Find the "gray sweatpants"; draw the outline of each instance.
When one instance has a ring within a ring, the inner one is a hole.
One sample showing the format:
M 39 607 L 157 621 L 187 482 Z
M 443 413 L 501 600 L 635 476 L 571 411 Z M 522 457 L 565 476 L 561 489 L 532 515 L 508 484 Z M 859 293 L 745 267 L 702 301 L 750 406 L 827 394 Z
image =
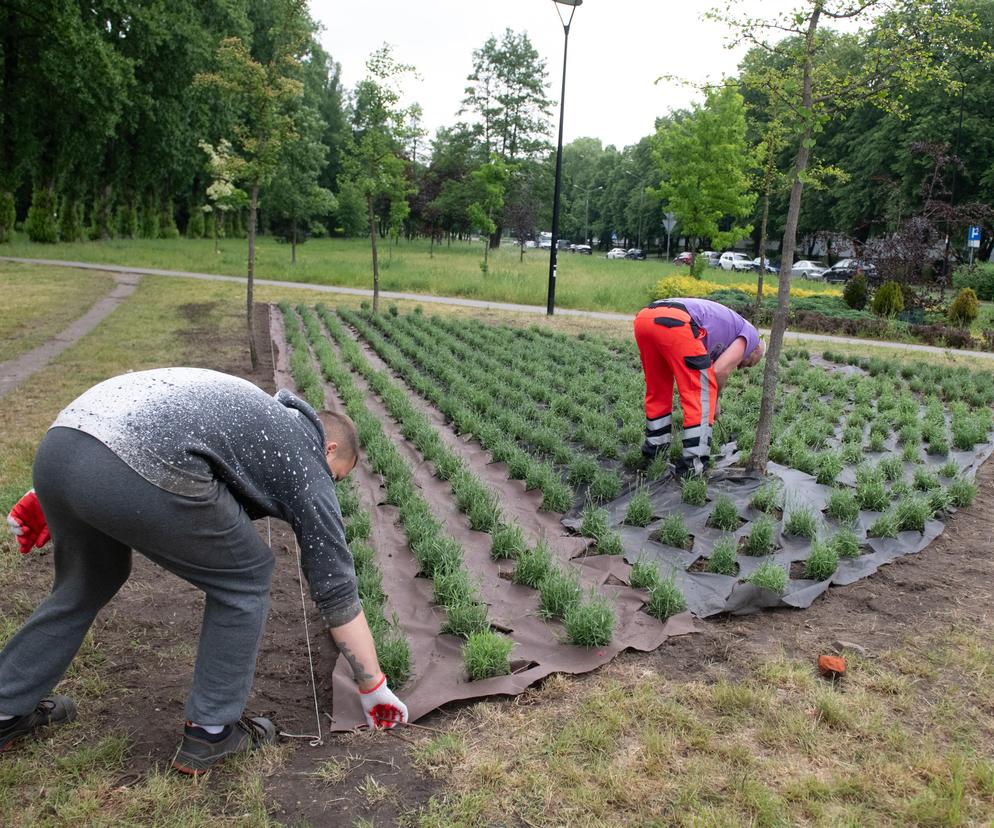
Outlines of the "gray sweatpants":
M 186 718 L 202 724 L 228 724 L 240 718 L 251 687 L 266 617 L 274 558 L 246 513 L 223 484 L 207 497 L 185 497 L 167 492 L 147 482 L 94 437 L 69 428 L 53 428 L 42 439 L 34 464 L 34 486 L 53 536 L 55 577 L 52 591 L 0 654 L 0 711 L 14 715 L 30 712 L 64 675 L 97 614 L 130 576 L 132 548 L 205 592 L 206 600 L 192 689 L 186 705 Z

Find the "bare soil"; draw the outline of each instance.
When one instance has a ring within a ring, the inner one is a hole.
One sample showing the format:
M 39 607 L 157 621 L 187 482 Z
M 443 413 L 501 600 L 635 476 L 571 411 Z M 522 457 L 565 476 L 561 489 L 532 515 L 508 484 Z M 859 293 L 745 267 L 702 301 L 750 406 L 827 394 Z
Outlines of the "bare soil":
M 920 554 L 904 557 L 849 587 L 833 587 L 806 611 L 775 610 L 742 617 L 718 617 L 699 624 L 701 634 L 671 638 L 655 652 L 618 656 L 678 681 L 734 678 L 738 665 L 780 653 L 814 661 L 838 639 L 859 643 L 871 654 L 894 647 L 924 628 L 969 622 L 989 613 L 994 573 L 994 531 L 988 518 L 994 508 L 994 467 L 988 462 L 978 473 L 979 496 L 971 508 L 959 511 L 948 521 L 943 535 Z M 111 729 L 126 728 L 131 734 L 130 770 L 137 775 L 168 763 L 178 742 L 202 613 L 202 594 L 136 554 L 133 577 L 96 621 L 93 632 L 109 690 L 79 713 Z M 393 824 L 399 814 L 426 802 L 441 784 L 412 765 L 408 750 L 415 731 L 325 736 L 324 745 L 313 748 L 301 739 L 283 767 L 265 782 L 278 808 L 273 817 L 288 824 L 337 825 L 364 818 L 380 825 Z M 283 523 L 260 521 L 259 528 L 279 559 L 274 575 L 270 615 L 247 713 L 271 716 L 285 732 L 313 734 L 315 723 L 293 537 Z M 268 391 L 274 391 L 267 306 L 259 306 L 256 321 L 260 366 L 254 373 L 244 364 L 216 364 L 210 359 L 220 335 L 204 325 L 206 310 L 190 305 L 186 312 L 193 349 L 190 363 L 243 376 Z M 315 612 L 306 602 L 322 707 L 330 708 L 330 654 Z M 37 598 L 47 589 L 52 574 L 49 562 L 39 557 L 37 565 L 21 567 L 9 590 Z M 331 784 L 313 776 L 316 769 L 330 759 L 340 763 L 342 779 Z M 454 704 L 420 721 L 427 728 L 444 729 L 459 705 Z M 373 777 L 387 791 L 375 795 L 366 777 Z M 514 701 L 490 700 L 486 704 L 510 704 Z

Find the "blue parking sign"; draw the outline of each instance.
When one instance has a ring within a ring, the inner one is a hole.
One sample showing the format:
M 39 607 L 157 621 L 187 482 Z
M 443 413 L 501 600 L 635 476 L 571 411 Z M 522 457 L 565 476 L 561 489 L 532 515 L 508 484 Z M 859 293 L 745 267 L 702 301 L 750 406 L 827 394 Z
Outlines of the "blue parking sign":
M 969 226 L 968 235 L 968 247 L 975 248 L 979 248 L 981 239 L 982 231 L 981 226 Z

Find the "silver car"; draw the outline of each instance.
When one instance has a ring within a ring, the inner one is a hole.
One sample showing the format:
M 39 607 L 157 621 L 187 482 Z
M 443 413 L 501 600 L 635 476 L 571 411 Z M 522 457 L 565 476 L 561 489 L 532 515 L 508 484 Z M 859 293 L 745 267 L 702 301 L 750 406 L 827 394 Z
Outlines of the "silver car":
M 797 277 L 818 280 L 822 279 L 827 269 L 825 266 L 817 262 L 808 260 L 802 260 L 795 263 L 791 270 L 792 277 Z

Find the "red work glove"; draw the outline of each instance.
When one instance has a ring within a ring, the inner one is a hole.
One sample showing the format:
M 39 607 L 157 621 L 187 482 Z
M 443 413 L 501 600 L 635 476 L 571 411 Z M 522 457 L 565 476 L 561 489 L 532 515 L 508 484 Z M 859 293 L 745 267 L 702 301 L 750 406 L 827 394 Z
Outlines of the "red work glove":
M 406 705 L 391 691 L 386 682 L 386 677 L 382 676 L 378 684 L 369 691 L 360 691 L 360 698 L 369 729 L 389 729 L 400 723 L 405 723 L 408 719 L 408 711 Z
M 15 504 L 8 515 L 7 520 L 12 532 L 16 534 L 21 554 L 27 554 L 34 547 L 40 548 L 46 544 L 50 538 L 48 526 L 35 492 L 32 488 Z

